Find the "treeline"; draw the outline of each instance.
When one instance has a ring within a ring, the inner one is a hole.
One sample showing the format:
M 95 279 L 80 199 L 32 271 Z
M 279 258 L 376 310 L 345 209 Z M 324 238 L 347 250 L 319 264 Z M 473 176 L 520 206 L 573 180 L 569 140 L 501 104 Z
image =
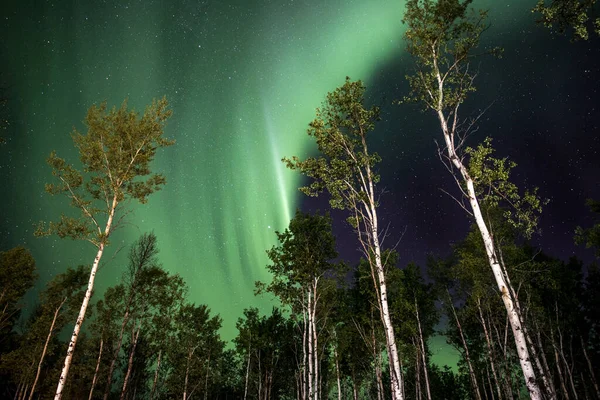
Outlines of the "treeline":
M 158 239 L 152 234 L 143 235 L 131 246 L 121 284 L 109 288 L 93 305 L 87 328 L 81 333 L 63 396 L 70 399 L 165 399 L 170 398 L 319 399 L 324 398 L 385 399 L 391 396 L 389 367 L 386 362 L 386 342 L 368 260 L 352 268 L 337 260 L 330 217 L 297 213 L 287 230 L 278 234 L 279 243 L 268 252 L 273 281 L 257 284 L 258 294 L 268 292 L 278 297 L 284 309 L 276 309 L 265 315 L 255 308 L 246 309 L 236 324 L 238 335 L 229 346 L 218 336 L 222 320 L 206 306 L 187 302 L 187 287 L 179 275 L 165 272 L 158 259 Z M 486 255 L 476 229 L 456 245 L 448 258 L 431 258 L 426 268 L 431 279 L 425 279 L 421 268 L 413 263 L 398 269 L 396 252 L 386 250 L 382 256 L 388 281 L 390 313 L 394 325 L 402 376 L 402 396 L 407 399 L 510 399 L 527 397 L 509 327 L 495 284 L 486 267 Z M 511 226 L 499 224 L 495 233 L 502 242 L 503 263 L 518 292 L 527 340 L 545 394 L 557 398 L 599 399 L 597 376 L 600 354 L 599 322 L 600 272 L 596 263 L 588 266 L 574 258 L 565 263 L 547 255 L 520 241 Z M 89 267 L 70 268 L 47 283 L 32 313 L 24 321 L 19 320 L 22 297 L 36 279 L 34 260 L 26 249 L 18 248 L 0 253 L 1 319 L 2 335 L 0 365 L 3 398 L 26 399 L 53 397 L 67 345 L 62 335 L 76 317 L 89 279 Z M 441 335 L 461 354 L 457 367 L 432 364 L 430 343 L 433 335 Z M 579 239 L 597 240 L 598 225 L 580 232 Z
M 438 156 L 456 184 L 456 194 L 449 194 L 463 209 L 474 225 L 465 239 L 454 244 L 450 258 L 431 258 L 423 268 L 412 264 L 398 268 L 395 248 L 383 247 L 385 232 L 380 226 L 379 155 L 369 150 L 369 143 L 379 117 L 379 107 L 365 105 L 365 85 L 347 78 L 345 84 L 329 94 L 307 130 L 319 151 L 313 158 L 284 157 L 286 166 L 309 177 L 308 185 L 299 189 L 308 196 L 328 195 L 331 207 L 345 210 L 364 258 L 355 266 L 339 263 L 329 215 L 297 213 L 286 230 L 277 234 L 278 244 L 267 251 L 272 281 L 256 283 L 257 295 L 274 295 L 283 307 L 263 316 L 257 309 L 246 309 L 237 324 L 238 334 L 229 348 L 219 335 L 222 320 L 206 306 L 187 302 L 187 287 L 180 276 L 168 273 L 159 265 L 157 237 L 145 233 L 131 246 L 121 285 L 107 289 L 102 299 L 92 299 L 95 278 L 112 234 L 121 225 L 133 200 L 143 204 L 167 182 L 149 167 L 158 150 L 175 143 L 162 135 L 170 113 L 166 99 L 154 101 L 141 116 L 124 105 L 110 110 L 104 105 L 90 107 L 85 120 L 87 133 L 72 133 L 81 163 L 73 165 L 52 151 L 48 160 L 55 181 L 45 186 L 50 195 L 64 195 L 76 213 L 38 226 L 37 236 L 53 235 L 89 242 L 96 250 L 92 263 L 57 274 L 40 294 L 36 308 L 22 319 L 19 304 L 36 279 L 35 262 L 27 250 L 19 247 L 0 254 L 0 375 L 3 397 L 18 399 L 50 398 L 127 399 L 199 398 L 318 399 L 326 398 L 413 399 L 600 399 L 597 371 L 600 359 L 599 315 L 600 273 L 597 264 L 586 265 L 574 258 L 565 263 L 529 245 L 546 201 L 536 188 L 519 188 L 510 177 L 516 164 L 506 158 L 496 158 L 491 137 L 468 146 L 478 119 L 461 118 L 464 103 L 476 90 L 473 63 L 481 35 L 487 30 L 486 12 L 472 13 L 470 0 L 407 0 L 405 17 L 407 50 L 415 60 L 415 73 L 407 77 L 411 90 L 400 103 L 416 103 L 436 117 L 441 138 Z M 461 355 L 457 367 L 432 364 L 430 342 L 435 334 L 443 336 Z M 576 242 L 600 250 L 599 223 L 576 231 Z M 547 25 L 557 18 L 563 28 L 574 22 L 560 13 L 570 8 L 538 5 Z M 576 32 L 585 40 L 587 22 L 577 19 Z M 71 338 L 66 342 L 60 333 L 72 329 Z M 500 48 L 482 53 L 500 56 Z M 593 212 L 598 212 L 598 202 L 589 202 Z

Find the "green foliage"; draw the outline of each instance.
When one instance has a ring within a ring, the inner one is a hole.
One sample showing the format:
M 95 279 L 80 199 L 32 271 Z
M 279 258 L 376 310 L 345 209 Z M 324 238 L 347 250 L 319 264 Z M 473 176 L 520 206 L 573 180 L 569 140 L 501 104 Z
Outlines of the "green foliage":
M 335 264 L 330 261 L 337 257 L 335 246 L 335 239 L 332 232 L 331 219 L 327 214 L 326 216 L 305 214 L 297 210 L 295 217 L 291 220 L 288 228 L 282 233 L 276 232 L 280 245 L 274 247 L 266 253 L 272 262 L 267 268 L 273 276 L 272 282 L 267 285 L 262 282 L 256 282 L 257 293 L 269 292 L 278 297 L 284 305 L 290 307 L 293 312 L 301 312 L 303 293 L 315 278 L 319 279 L 328 271 L 343 270 L 343 264 Z
M 296 366 L 293 359 L 294 341 L 297 339 L 292 321 L 285 318 L 278 308 L 273 308 L 270 316 L 260 316 L 258 309 L 254 308 L 244 309 L 244 316 L 237 321 L 238 336 L 234 340 L 235 347 L 240 361 L 240 370 L 242 391 L 245 384 L 244 376 L 247 370 L 249 386 L 248 391 L 249 398 L 268 398 L 267 391 L 276 398 L 280 398 L 285 395 L 293 396 L 295 388 L 294 371 Z
M 551 29 L 555 28 L 559 34 L 564 34 L 569 30 L 573 30 L 573 41 L 584 40 L 588 40 L 591 30 L 600 35 L 600 17 L 592 18 L 598 11 L 597 6 L 597 0 L 538 0 L 538 2 L 531 12 L 540 13 L 540 22 L 546 27 Z
M 192 304 L 186 304 L 181 307 L 175 317 L 175 325 L 176 333 L 170 345 L 167 349 L 166 360 L 169 370 L 164 389 L 167 398 L 180 397 L 183 392 L 186 373 L 188 377 L 188 397 L 191 397 L 196 389 L 201 392 L 210 391 L 211 387 L 204 387 L 207 376 L 211 385 L 215 378 L 213 370 L 213 366 L 218 364 L 224 348 L 224 343 L 220 338 L 218 332 L 222 324 L 222 320 L 218 315 L 210 316 L 210 309 L 205 305 L 196 306 Z
M 282 159 L 288 168 L 298 171 L 315 180 L 309 185 L 299 189 L 308 196 L 316 196 L 326 189 L 330 195 L 330 203 L 333 208 L 345 209 L 353 211 L 362 204 L 371 204 L 369 185 L 377 183 L 380 177 L 374 172 L 374 167 L 381 159 L 376 153 L 369 153 L 366 142 L 367 134 L 374 129 L 375 122 L 379 120 L 379 107 L 373 107 L 368 109 L 363 106 L 365 87 L 360 80 L 353 82 L 347 77 L 345 84 L 327 95 L 327 99 L 323 106 L 317 109 L 316 118 L 309 124 L 308 135 L 315 138 L 321 156 L 316 158 L 312 157 L 302 161 L 296 156 Z M 350 220 L 351 224 L 356 227 L 358 223 L 354 215 Z
M 600 257 L 600 202 L 589 198 L 586 203 L 590 210 L 594 213 L 595 219 L 594 225 L 588 228 L 577 227 L 575 233 L 575 242 L 580 245 L 584 245 L 588 248 L 594 248 L 596 252 L 596 257 Z
M 40 303 L 34 313 L 30 316 L 25 333 L 21 338 L 20 346 L 2 358 L 2 368 L 11 371 L 12 379 L 14 383 L 23 382 L 31 385 L 47 339 L 50 337 L 42 366 L 47 372 L 41 376 L 36 392 L 41 393 L 45 385 L 54 386 L 60 366 L 60 359 L 56 357 L 61 347 L 58 336 L 61 331 L 68 323 L 76 318 L 82 300 L 84 296 L 89 275 L 89 267 L 81 266 L 74 269 L 69 267 L 64 273 L 58 275 L 51 280 L 40 294 Z
M 487 28 L 486 22 L 487 11 L 468 13 L 472 0 L 407 0 L 403 23 L 407 25 L 405 36 L 408 51 L 416 60 L 416 74 L 406 76 L 411 88 L 410 94 L 404 98 L 404 102 L 417 102 L 423 104 L 424 108 L 442 112 L 455 109 L 467 98 L 468 94 L 476 90 L 473 81 L 477 72 L 469 68 L 469 63 L 477 55 L 472 52 L 478 47 L 481 35 Z M 501 48 L 485 51 L 497 56 L 501 56 Z
M 33 285 L 37 275 L 35 265 L 35 261 L 29 251 L 23 247 L 17 247 L 6 251 L 0 252 L 0 331 L 3 335 L 11 330 L 13 324 L 19 316 L 19 307 L 18 302 Z
M 494 150 L 492 146 L 492 140 L 488 137 L 475 148 L 467 147 L 464 152 L 469 158 L 468 164 L 470 176 L 474 183 L 477 197 L 485 207 L 490 208 L 504 207 L 503 215 L 514 228 L 518 229 L 525 238 L 530 238 L 537 228 L 539 217 L 542 211 L 542 207 L 547 204 L 548 200 L 539 198 L 536 187 L 532 191 L 526 190 L 522 196 L 517 186 L 510 181 L 510 174 L 516 163 L 505 158 L 500 159 L 493 157 Z
M 145 204 L 149 195 L 160 189 L 165 182 L 165 176 L 151 172 L 150 164 L 159 148 L 172 145 L 174 141 L 163 138 L 163 132 L 166 121 L 172 114 L 165 98 L 159 100 L 154 100 L 141 117 L 134 110 L 128 110 L 126 101 L 118 108 L 107 109 L 106 103 L 92 106 L 88 111 L 85 121 L 87 133 L 83 134 L 75 130 L 72 135 L 74 143 L 79 152 L 82 169 L 78 169 L 61 158 L 53 151 L 47 161 L 57 182 L 46 184 L 45 190 L 51 195 L 64 194 L 70 199 L 72 207 L 81 211 L 78 217 L 64 216 L 58 221 L 49 223 L 47 227 L 41 222 L 36 231 L 37 236 L 55 234 L 62 238 L 85 239 L 97 246 L 106 241 L 110 232 L 102 228 L 102 217 L 107 221 L 111 219 L 119 203 L 126 199 L 133 199 Z

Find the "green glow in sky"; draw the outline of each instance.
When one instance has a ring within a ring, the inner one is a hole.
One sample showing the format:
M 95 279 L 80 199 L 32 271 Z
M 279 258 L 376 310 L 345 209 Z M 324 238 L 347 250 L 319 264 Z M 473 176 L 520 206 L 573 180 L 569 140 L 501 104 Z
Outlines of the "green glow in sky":
M 381 67 L 402 53 L 402 2 L 396 0 L 310 1 L 234 2 L 187 2 L 119 1 L 71 3 L 10 2 L 1 33 L 7 40 L 2 50 L 15 98 L 10 103 L 13 120 L 0 184 L 12 195 L 4 200 L 6 209 L 15 210 L 2 218 L 2 249 L 22 243 L 34 251 L 43 283 L 68 266 L 91 262 L 95 251 L 89 245 L 54 239 L 33 239 L 32 226 L 36 221 L 54 219 L 67 209 L 61 199 L 52 199 L 42 192 L 44 183 L 50 179 L 50 170 L 43 163 L 52 148 L 71 161 L 77 160 L 69 135 L 73 126 L 80 128 L 89 105 L 105 100 L 116 106 L 125 98 L 140 111 L 152 98 L 167 95 L 174 112 L 167 129 L 167 136 L 177 139 L 177 144 L 158 154 L 154 167 L 166 175 L 168 182 L 163 191 L 151 197 L 148 205 L 134 205 L 129 224 L 116 235 L 98 277 L 98 292 L 120 280 L 125 250 L 141 233 L 153 230 L 159 239 L 163 268 L 181 274 L 189 285 L 189 300 L 207 304 L 225 319 L 224 338 L 234 336 L 234 322 L 248 306 L 270 307 L 271 299 L 253 297 L 254 281 L 267 280 L 265 251 L 275 243 L 274 231 L 284 229 L 298 204 L 299 176 L 284 169 L 280 159 L 285 155 L 302 155 L 310 151 L 305 129 L 327 92 L 344 82 L 345 75 L 368 82 Z M 124 250 L 113 258 L 112 254 L 123 246 Z

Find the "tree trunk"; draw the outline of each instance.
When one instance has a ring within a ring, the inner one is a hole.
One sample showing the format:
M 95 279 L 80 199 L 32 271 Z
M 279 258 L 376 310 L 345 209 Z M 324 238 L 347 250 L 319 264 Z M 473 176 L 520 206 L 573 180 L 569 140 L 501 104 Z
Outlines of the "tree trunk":
M 113 199 L 103 237 L 98 247 L 98 251 L 93 263 L 87 289 L 80 310 L 68 347 L 67 353 L 62 371 L 59 380 L 54 400 L 61 400 L 63 391 L 67 378 L 77 341 L 85 316 L 87 308 L 93 292 L 95 278 L 105 247 L 105 243 L 111 232 L 115 210 L 118 204 L 116 195 Z
M 453 314 L 459 333 L 465 354 L 465 358 L 468 366 L 472 385 L 475 393 L 475 400 L 482 400 L 478 382 L 475 374 L 473 366 L 471 360 L 468 347 L 463 333 L 462 326 L 459 320 L 455 309 L 453 303 L 453 301 L 447 288 L 446 288 L 449 304 L 452 310 Z
M 489 387 L 490 391 L 490 395 L 492 400 L 495 400 L 494 393 L 494 387 L 491 380 L 489 369 L 489 365 L 490 364 L 486 363 L 486 373 Z M 497 399 L 500 400 L 502 399 Z
M 379 283 L 379 299 L 381 318 L 383 323 L 388 353 L 388 359 L 389 363 L 392 399 L 395 400 L 404 400 L 401 389 L 402 381 L 394 330 L 390 316 L 388 305 L 386 280 L 381 260 L 379 241 L 378 237 L 376 217 L 375 218 L 372 239 L 374 243 L 376 272 Z M 375 208 L 372 206 L 372 214 L 375 215 Z
M 104 394 L 104 400 L 107 400 L 112 386 L 112 378 L 116 362 L 118 358 L 119 353 L 122 346 L 122 340 L 127 322 L 129 321 L 129 309 L 132 295 L 131 297 L 130 295 L 123 318 L 119 335 L 110 365 L 107 374 L 107 381 Z
M 450 155 L 456 166 L 460 169 L 467 187 L 471 208 L 483 240 L 489 263 L 497 283 L 505 307 L 508 314 L 522 371 L 525 379 L 525 383 L 532 400 L 542 400 L 541 395 L 529 354 L 521 323 L 516 311 L 513 299 L 511 295 L 499 264 L 494 244 L 480 209 L 473 182 L 466 169 L 453 150 Z
M 29 400 L 32 400 L 38 380 L 40 375 L 42 364 L 46 354 L 48 345 L 53 333 L 55 324 L 59 313 L 67 299 L 67 297 L 65 297 L 55 311 L 51 325 L 48 333 L 38 365 L 36 374 L 29 396 Z
M 91 386 L 89 395 L 88 400 L 92 400 L 93 390 L 94 392 L 95 385 L 97 381 L 98 374 L 101 362 L 102 353 L 103 349 L 103 338 L 101 337 L 99 353 L 95 370 Z
M 183 400 L 187 400 L 187 390 L 188 384 L 189 372 L 191 361 L 191 359 L 195 350 L 196 349 L 189 349 L 188 352 L 188 357 L 187 361 L 185 377 L 184 381 Z
M 421 326 L 420 321 L 419 310 L 416 298 L 415 296 L 415 306 L 417 321 L 418 325 L 419 339 L 421 350 L 422 359 L 424 375 L 425 383 L 427 398 L 428 400 L 432 400 L 429 381 L 427 366 L 426 350 L 425 348 L 423 335 Z
M 492 270 L 506 310 L 508 314 L 522 371 L 528 391 L 532 400 L 542 400 L 541 393 L 536 379 L 535 372 L 531 363 L 521 323 L 516 311 L 515 305 L 501 268 L 492 237 L 482 214 L 472 178 L 455 148 L 454 137 L 456 130 L 457 114 L 454 115 L 454 123 L 450 129 L 448 121 L 443 112 L 444 83 L 437 62 L 437 58 L 434 57 L 434 68 L 438 85 L 438 94 L 436 111 L 442 130 L 448 154 L 448 158 L 452 164 L 459 172 L 466 189 L 466 194 L 475 220 L 482 238 L 487 256 L 489 265 Z M 458 104 L 454 113 L 458 112 Z
M 385 334 L 390 374 L 391 393 L 393 400 L 403 400 L 402 385 L 402 379 L 394 330 L 390 315 L 388 304 L 388 298 L 385 274 L 381 258 L 381 248 L 379 238 L 377 209 L 376 208 L 377 202 L 373 179 L 370 165 L 367 163 L 365 167 L 366 172 L 364 177 L 361 171 L 361 188 L 367 195 L 367 199 L 362 200 L 366 218 L 364 220 L 364 232 L 367 237 L 367 243 L 363 237 L 359 228 L 359 240 L 363 247 L 365 254 L 369 260 L 373 281 L 378 297 L 378 301 L 381 319 Z M 363 152 L 364 156 L 369 157 L 366 141 L 365 137 L 361 128 L 361 137 Z M 347 151 L 350 157 L 356 156 Z
M 540 332 L 538 327 L 536 325 L 536 333 L 538 345 L 540 352 L 543 364 L 545 371 L 544 375 L 546 376 L 550 387 L 553 394 L 553 399 L 557 399 L 557 392 L 552 378 L 552 374 L 547 361 L 542 342 Z M 600 395 L 598 398 L 600 399 Z
M 63 391 L 65 386 L 72 359 L 81 327 L 83 323 L 88 305 L 92 295 L 95 277 L 101 259 L 104 251 L 105 244 L 102 242 L 99 247 L 91 269 L 88 285 L 82 305 L 78 316 L 75 325 L 68 347 L 67 353 L 57 387 L 54 399 L 57 400 L 61 400 Z M 107 224 L 107 230 L 109 229 Z
M 157 365 L 154 376 L 153 383 L 150 396 L 150 400 L 152 400 L 153 399 L 157 384 L 159 373 L 161 362 L 162 349 L 160 350 L 159 351 L 157 361 Z
M 210 353 L 209 351 L 206 368 L 205 383 L 204 400 L 207 400 L 208 392 L 208 380 L 210 368 Z
M 136 333 L 132 332 L 132 339 L 133 341 L 128 360 L 128 366 L 126 374 L 124 378 L 123 386 L 121 391 L 120 400 L 124 400 L 132 369 L 134 356 L 138 340 L 141 327 L 141 322 L 140 324 L 135 332 Z
M 484 316 L 482 311 L 480 299 L 477 299 L 476 302 L 479 314 L 481 324 L 483 328 L 485 338 L 488 351 L 488 356 L 496 389 L 498 396 L 498 400 L 502 399 L 502 393 L 495 365 L 494 354 L 491 340 L 490 336 Z
M 335 362 L 336 374 L 337 386 L 338 396 L 338 400 L 342 400 L 341 382 L 340 377 L 340 372 L 338 356 L 337 348 L 335 346 L 334 348 L 334 354 Z
M 377 355 L 375 361 L 376 386 L 377 388 L 377 399 L 380 400 L 384 400 L 384 392 L 382 376 L 381 360 L 379 356 L 380 355 Z
M 564 399 L 569 400 L 569 396 L 568 391 L 565 384 L 563 373 L 562 374 L 561 362 L 558 351 L 557 346 L 554 339 L 553 329 L 551 328 L 550 328 L 552 347 L 554 348 L 554 352 L 557 371 L 558 371 L 559 381 L 561 385 L 561 389 L 563 393 Z
M 315 389 L 313 385 L 314 380 L 313 363 L 313 334 L 312 330 L 313 326 L 312 319 L 312 297 L 310 291 L 308 294 L 308 311 L 307 309 L 308 318 L 307 316 L 308 322 L 308 399 L 312 400 Z
M 585 344 L 582 337 L 580 335 L 580 340 L 585 359 L 586 359 L 589 371 L 596 395 L 597 398 L 600 399 L 600 390 L 595 376 L 593 367 L 587 352 Z
M 319 362 L 318 341 L 318 335 L 316 323 L 316 313 L 318 297 L 317 290 L 318 278 L 313 278 L 313 286 L 312 293 L 313 297 L 312 306 L 312 315 L 311 319 L 312 329 L 313 350 L 314 376 L 314 382 L 313 386 L 314 390 L 314 400 L 318 400 L 320 396 Z
M 413 337 L 413 344 L 415 347 L 415 399 L 417 400 L 421 400 L 422 398 L 421 390 L 420 369 L 420 352 L 419 348 L 415 342 Z
M 247 396 L 248 386 L 249 375 L 251 356 L 251 338 L 252 336 L 250 335 L 248 350 L 248 358 L 246 371 L 245 378 L 244 394 L 244 398 L 242 399 L 246 400 Z
M 528 345 L 531 350 L 531 355 L 538 369 L 543 384 L 548 396 L 548 400 L 556 400 L 556 394 L 553 386 L 548 380 L 546 372 L 543 367 L 537 354 L 536 348 L 529 334 L 525 321 L 525 317 L 523 314 L 518 297 L 510 280 L 503 258 L 501 250 L 499 248 L 500 263 L 513 298 L 517 313 L 519 317 L 523 331 L 524 336 Z M 543 349 L 539 350 L 543 352 Z

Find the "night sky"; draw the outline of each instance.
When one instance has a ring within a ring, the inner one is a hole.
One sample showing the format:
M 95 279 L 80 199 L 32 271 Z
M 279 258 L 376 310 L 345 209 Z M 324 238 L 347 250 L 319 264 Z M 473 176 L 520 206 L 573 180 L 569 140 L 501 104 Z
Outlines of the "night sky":
M 437 158 L 435 141 L 442 136 L 433 115 L 412 106 L 391 104 L 408 92 L 404 76 L 411 72 L 412 61 L 403 48 L 402 0 L 124 1 L 64 2 L 10 0 L 3 5 L 0 28 L 0 71 L 3 86 L 7 87 L 9 128 L 3 134 L 8 142 L 0 147 L 0 185 L 1 191 L 0 250 L 23 244 L 34 252 L 40 274 L 38 288 L 69 265 L 90 264 L 96 251 L 89 244 L 54 238 L 34 239 L 32 225 L 41 220 L 52 220 L 69 209 L 64 198 L 52 198 L 43 191 L 52 174 L 44 162 L 52 148 L 70 161 L 78 161 L 70 136 L 73 126 L 81 130 L 88 106 L 104 101 L 117 106 L 126 98 L 139 112 L 154 98 L 166 95 L 174 112 L 165 132 L 178 143 L 158 153 L 153 167 L 167 176 L 168 184 L 145 205 L 134 205 L 128 224 L 114 236 L 98 276 L 96 296 L 119 281 L 127 248 L 141 233 L 153 230 L 157 234 L 164 269 L 181 274 L 189 285 L 189 300 L 206 304 L 224 318 L 224 338 L 235 336 L 234 323 L 246 306 L 258 306 L 267 312 L 273 301 L 253 296 L 255 280 L 267 280 L 265 250 L 275 244 L 275 230 L 284 230 L 297 207 L 308 210 L 327 209 L 327 198 L 306 200 L 297 190 L 302 177 L 285 169 L 280 158 L 293 155 L 308 156 L 314 148 L 305 131 L 326 93 L 343 84 L 346 76 L 366 82 L 369 102 L 382 106 L 382 119 L 371 141 L 372 149 L 381 154 L 381 225 L 389 227 L 388 247 L 399 242 L 400 267 L 413 260 L 423 265 L 427 254 L 448 255 L 451 243 L 463 239 L 468 228 L 468 217 L 440 188 L 454 192 L 454 182 Z M 537 243 L 551 255 L 566 259 L 575 253 L 589 261 L 591 254 L 573 245 L 574 227 L 591 223 L 584 202 L 587 197 L 600 198 L 598 183 L 600 164 L 599 39 L 574 44 L 536 25 L 531 9 L 537 1 L 475 1 L 475 7 L 489 8 L 491 26 L 485 35 L 483 46 L 502 46 L 505 50 L 502 60 L 480 59 L 477 89 L 463 109 L 466 118 L 489 106 L 471 143 L 492 135 L 499 156 L 508 156 L 518 164 L 515 174 L 517 184 L 540 187 L 540 193 L 551 200 L 544 212 Z M 333 212 L 341 256 L 354 264 L 360 255 L 355 237 L 344 221 L 344 213 Z

